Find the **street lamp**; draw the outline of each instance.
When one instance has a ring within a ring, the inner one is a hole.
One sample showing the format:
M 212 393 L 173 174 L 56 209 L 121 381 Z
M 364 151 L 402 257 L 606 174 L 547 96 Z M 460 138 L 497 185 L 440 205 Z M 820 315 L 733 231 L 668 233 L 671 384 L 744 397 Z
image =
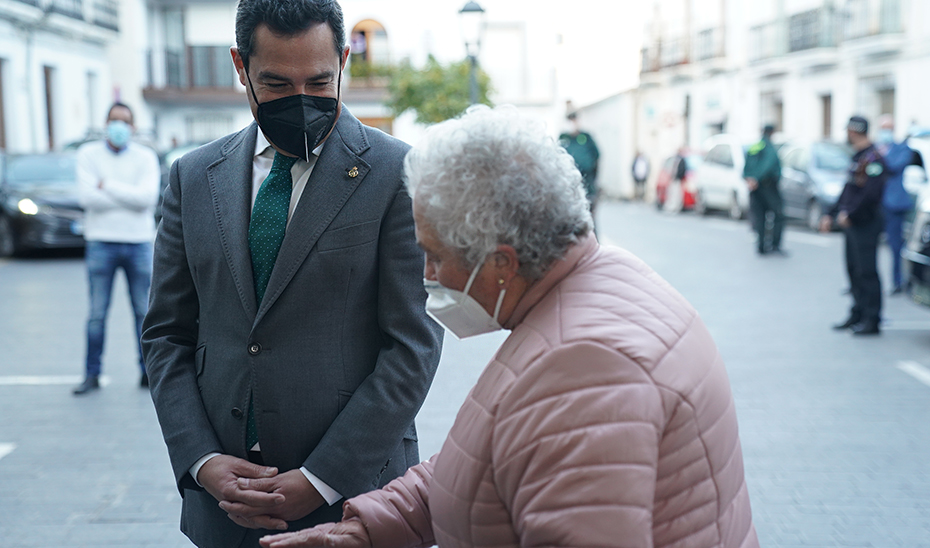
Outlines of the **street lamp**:
M 477 58 L 480 48 L 480 39 L 484 24 L 484 17 L 485 11 L 476 1 L 469 1 L 465 5 L 459 12 L 462 34 L 465 42 L 466 50 L 470 63 L 470 69 L 469 73 L 470 81 L 470 101 L 472 105 L 478 103 L 477 64 Z

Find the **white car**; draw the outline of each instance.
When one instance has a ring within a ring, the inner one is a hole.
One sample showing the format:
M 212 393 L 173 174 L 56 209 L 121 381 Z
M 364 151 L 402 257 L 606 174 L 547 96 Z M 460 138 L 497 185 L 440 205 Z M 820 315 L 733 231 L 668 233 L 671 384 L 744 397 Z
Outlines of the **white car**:
M 906 167 L 903 174 L 903 184 L 907 192 L 915 198 L 921 195 L 928 186 L 928 180 L 926 168 L 930 168 L 930 132 L 926 132 L 916 136 L 910 137 L 907 142 L 908 146 L 915 151 L 916 156 L 915 160 L 919 159 L 920 165 L 914 165 Z
M 708 139 L 705 144 L 706 153 L 702 164 L 696 169 L 695 180 L 695 212 L 703 214 L 710 210 L 721 210 L 727 212 L 732 219 L 743 219 L 749 214 L 749 190 L 742 176 L 746 149 L 741 140 L 732 135 L 720 134 Z

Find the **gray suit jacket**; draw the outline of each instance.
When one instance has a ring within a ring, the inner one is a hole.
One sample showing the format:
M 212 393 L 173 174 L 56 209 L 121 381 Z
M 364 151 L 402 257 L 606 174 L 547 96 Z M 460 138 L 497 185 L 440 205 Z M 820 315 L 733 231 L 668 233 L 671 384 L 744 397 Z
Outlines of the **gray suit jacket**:
M 236 547 L 247 531 L 234 524 L 188 473 L 191 466 L 210 451 L 246 458 L 246 415 L 251 393 L 264 463 L 285 472 L 303 466 L 347 498 L 384 485 L 418 462 L 414 418 L 426 395 L 439 361 L 442 329 L 425 315 L 421 252 L 416 246 L 410 199 L 402 183 L 402 160 L 409 147 L 384 133 L 364 126 L 344 108 L 334 131 L 327 140 L 288 227 L 263 300 L 257 304 L 247 239 L 251 207 L 252 164 L 257 128 L 255 124 L 185 155 L 172 166 L 156 243 L 151 297 L 142 339 L 152 396 L 183 502 L 181 528 L 198 547 Z M 291 530 L 342 517 L 339 503 L 291 524 Z

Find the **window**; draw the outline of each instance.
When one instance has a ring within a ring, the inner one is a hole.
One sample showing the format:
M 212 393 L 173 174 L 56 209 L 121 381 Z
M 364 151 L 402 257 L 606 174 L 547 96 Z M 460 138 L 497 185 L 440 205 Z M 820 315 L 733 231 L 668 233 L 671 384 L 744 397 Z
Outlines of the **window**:
M 190 46 L 191 79 L 193 87 L 210 87 L 217 88 L 234 87 L 237 82 L 233 64 L 229 60 L 229 46 Z
M 0 151 L 6 150 L 5 118 L 4 117 L 5 108 L 4 103 L 4 74 L 6 65 L 6 61 L 0 58 Z
M 165 66 L 166 86 L 171 87 L 187 87 L 187 65 L 185 55 L 184 26 L 183 11 L 178 8 L 169 8 L 164 11 L 165 53 Z
M 350 45 L 353 62 L 365 62 L 378 65 L 390 63 L 389 49 L 386 30 L 379 22 L 369 19 L 360 22 L 354 26 L 350 35 Z
M 187 141 L 193 143 L 201 143 L 208 142 L 233 132 L 233 119 L 231 115 L 212 114 L 202 114 L 200 115 L 189 115 L 186 119 Z
M 86 72 L 86 78 L 87 86 L 86 93 L 88 122 L 87 127 L 92 128 L 101 122 L 98 118 L 98 114 L 95 107 L 97 103 L 97 75 L 93 72 Z
M 829 139 L 832 134 L 832 95 L 827 94 L 820 96 L 822 113 L 822 137 L 825 139 Z
M 895 111 L 895 88 L 888 88 L 886 89 L 881 89 L 878 91 L 880 106 L 880 113 L 891 115 L 893 118 Z
M 43 71 L 45 91 L 45 103 L 47 119 L 48 150 L 51 151 L 55 149 L 54 128 L 54 111 L 53 107 L 54 69 L 48 66 L 44 66 Z

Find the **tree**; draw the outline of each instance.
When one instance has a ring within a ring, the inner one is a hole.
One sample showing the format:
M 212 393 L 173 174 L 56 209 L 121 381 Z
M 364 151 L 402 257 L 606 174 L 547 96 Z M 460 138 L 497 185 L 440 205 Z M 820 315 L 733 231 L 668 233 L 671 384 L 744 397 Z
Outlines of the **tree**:
M 422 70 L 414 68 L 408 60 L 396 68 L 391 77 L 388 88 L 390 96 L 387 105 L 396 117 L 411 109 L 415 110 L 417 123 L 433 124 L 458 116 L 470 106 L 470 60 L 465 60 L 444 66 L 431 56 Z M 490 77 L 479 68 L 477 74 L 479 103 L 491 105 L 488 95 L 491 90 Z

